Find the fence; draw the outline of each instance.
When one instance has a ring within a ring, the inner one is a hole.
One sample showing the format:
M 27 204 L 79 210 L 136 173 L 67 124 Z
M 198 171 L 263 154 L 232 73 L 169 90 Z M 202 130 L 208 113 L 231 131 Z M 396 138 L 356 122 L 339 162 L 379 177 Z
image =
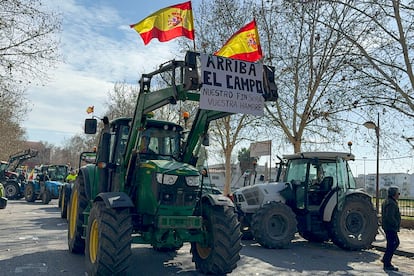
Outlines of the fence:
M 414 217 L 414 200 L 410 199 L 398 199 L 398 203 L 400 211 L 402 216 L 410 217 Z M 381 213 L 381 208 L 382 202 L 386 199 L 381 198 L 379 200 L 379 213 Z M 375 196 L 374 198 L 373 196 L 372 201 L 375 207 L 376 201 Z

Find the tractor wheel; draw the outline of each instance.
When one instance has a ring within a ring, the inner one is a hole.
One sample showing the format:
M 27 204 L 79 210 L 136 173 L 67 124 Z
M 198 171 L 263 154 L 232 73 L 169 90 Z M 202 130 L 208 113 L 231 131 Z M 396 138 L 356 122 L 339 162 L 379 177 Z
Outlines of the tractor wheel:
M 58 201 L 58 208 L 61 208 L 62 206 L 62 199 L 63 187 L 65 186 L 60 186 L 58 192 L 59 192 Z
M 9 181 L 4 184 L 4 188 L 5 192 L 7 198 L 12 200 L 17 199 L 19 199 L 20 189 L 20 187 L 18 183 L 13 181 Z
M 61 194 L 59 198 L 61 206 L 60 205 L 61 214 L 61 218 L 67 218 L 67 211 L 68 203 L 70 195 L 70 189 L 65 185 L 61 187 Z
M 6 200 L 8 199 L 4 197 L 0 197 L 0 209 L 5 209 L 7 205 L 8 200 Z
M 195 242 L 191 242 L 191 247 L 192 259 L 195 263 L 196 269 L 205 274 L 224 274 L 229 273 L 237 267 L 237 262 L 240 258 L 239 253 L 241 249 L 241 239 L 240 226 L 233 208 L 228 206 L 219 206 L 203 205 L 202 209 L 203 225 L 207 240 L 207 245 L 203 247 L 203 244 Z
M 42 194 L 41 197 L 42 203 L 45 204 L 49 204 L 49 203 L 51 200 L 51 194 L 49 190 L 45 189 Z
M 88 204 L 84 184 L 81 176 L 77 179 L 71 194 L 68 212 L 68 243 L 69 251 L 73 253 L 83 253 L 85 249 L 85 241 L 82 237 L 83 231 L 84 215 L 83 213 L 86 208 Z
M 25 196 L 25 200 L 28 202 L 34 202 L 36 200 L 36 196 L 34 184 L 32 183 L 28 183 L 25 188 L 25 193 L 24 191 Z
M 325 231 L 326 232 L 321 232 L 315 233 L 308 231 L 299 231 L 300 236 L 310 242 L 321 243 L 329 240 L 329 234 Z
M 264 205 L 253 215 L 252 222 L 252 229 L 254 237 L 261 246 L 268 248 L 285 248 L 289 246 L 296 232 L 297 221 L 295 215 L 290 207 L 280 202 L 272 202 Z
M 121 208 L 115 209 L 107 208 L 101 200 L 94 203 L 91 209 L 86 234 L 86 264 L 89 275 L 125 275 L 129 267 L 129 260 L 131 255 L 132 231 L 132 227 L 131 216 L 128 208 Z
M 370 248 L 372 243 L 375 239 L 378 229 L 378 218 L 372 203 L 368 196 L 361 194 L 353 194 L 346 198 L 341 210 L 335 209 L 331 222 L 330 231 L 332 241 L 338 246 L 343 249 L 350 250 L 360 250 Z

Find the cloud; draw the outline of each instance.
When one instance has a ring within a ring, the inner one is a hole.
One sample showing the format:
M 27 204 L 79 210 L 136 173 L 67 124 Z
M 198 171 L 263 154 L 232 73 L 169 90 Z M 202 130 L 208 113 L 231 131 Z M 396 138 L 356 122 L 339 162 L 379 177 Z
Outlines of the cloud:
M 177 46 L 176 42 L 160 43 L 154 39 L 149 46 L 144 46 L 138 33 L 129 27 L 130 22 L 126 22 L 119 10 L 103 5 L 83 6 L 83 2 L 69 1 L 49 1 L 49 6 L 60 11 L 63 17 L 60 52 L 63 60 L 58 64 L 56 69 L 49 70 L 50 80 L 46 85 L 30 87 L 27 92 L 31 105 L 31 111 L 22 126 L 27 130 L 28 140 L 40 140 L 59 145 L 66 139 L 81 132 L 84 119 L 90 116 L 86 114 L 86 108 L 91 105 L 95 105 L 95 115 L 102 115 L 105 111 L 105 103 L 108 93 L 112 89 L 115 82 L 124 81 L 131 83 L 137 83 L 142 73 L 152 71 L 160 64 L 174 58 L 174 53 Z

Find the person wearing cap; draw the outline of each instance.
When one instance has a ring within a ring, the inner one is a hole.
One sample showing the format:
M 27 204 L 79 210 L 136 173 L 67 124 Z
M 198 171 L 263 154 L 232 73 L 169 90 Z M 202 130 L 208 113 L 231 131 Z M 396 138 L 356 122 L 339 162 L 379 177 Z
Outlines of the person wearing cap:
M 401 216 L 398 205 L 397 201 L 400 195 L 399 188 L 394 186 L 388 189 L 388 196 L 386 200 L 382 203 L 382 227 L 385 233 L 387 242 L 386 246 L 386 250 L 383 257 L 381 261 L 382 261 L 384 266 L 384 270 L 398 271 L 398 267 L 392 265 L 391 260 L 395 251 L 399 247 L 400 241 L 398 235 L 400 228 Z

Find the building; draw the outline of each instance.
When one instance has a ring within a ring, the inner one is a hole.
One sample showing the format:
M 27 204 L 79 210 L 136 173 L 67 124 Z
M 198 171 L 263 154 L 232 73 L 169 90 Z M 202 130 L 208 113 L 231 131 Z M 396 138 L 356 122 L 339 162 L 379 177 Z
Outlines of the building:
M 399 186 L 401 193 L 401 198 L 414 199 L 414 174 L 400 173 L 383 173 L 379 175 L 379 183 L 380 197 L 385 198 L 387 189 L 391 186 Z M 365 175 L 361 174 L 356 178 L 357 186 L 361 188 L 364 188 L 366 192 L 375 197 L 376 191 L 376 174 L 371 174 Z

